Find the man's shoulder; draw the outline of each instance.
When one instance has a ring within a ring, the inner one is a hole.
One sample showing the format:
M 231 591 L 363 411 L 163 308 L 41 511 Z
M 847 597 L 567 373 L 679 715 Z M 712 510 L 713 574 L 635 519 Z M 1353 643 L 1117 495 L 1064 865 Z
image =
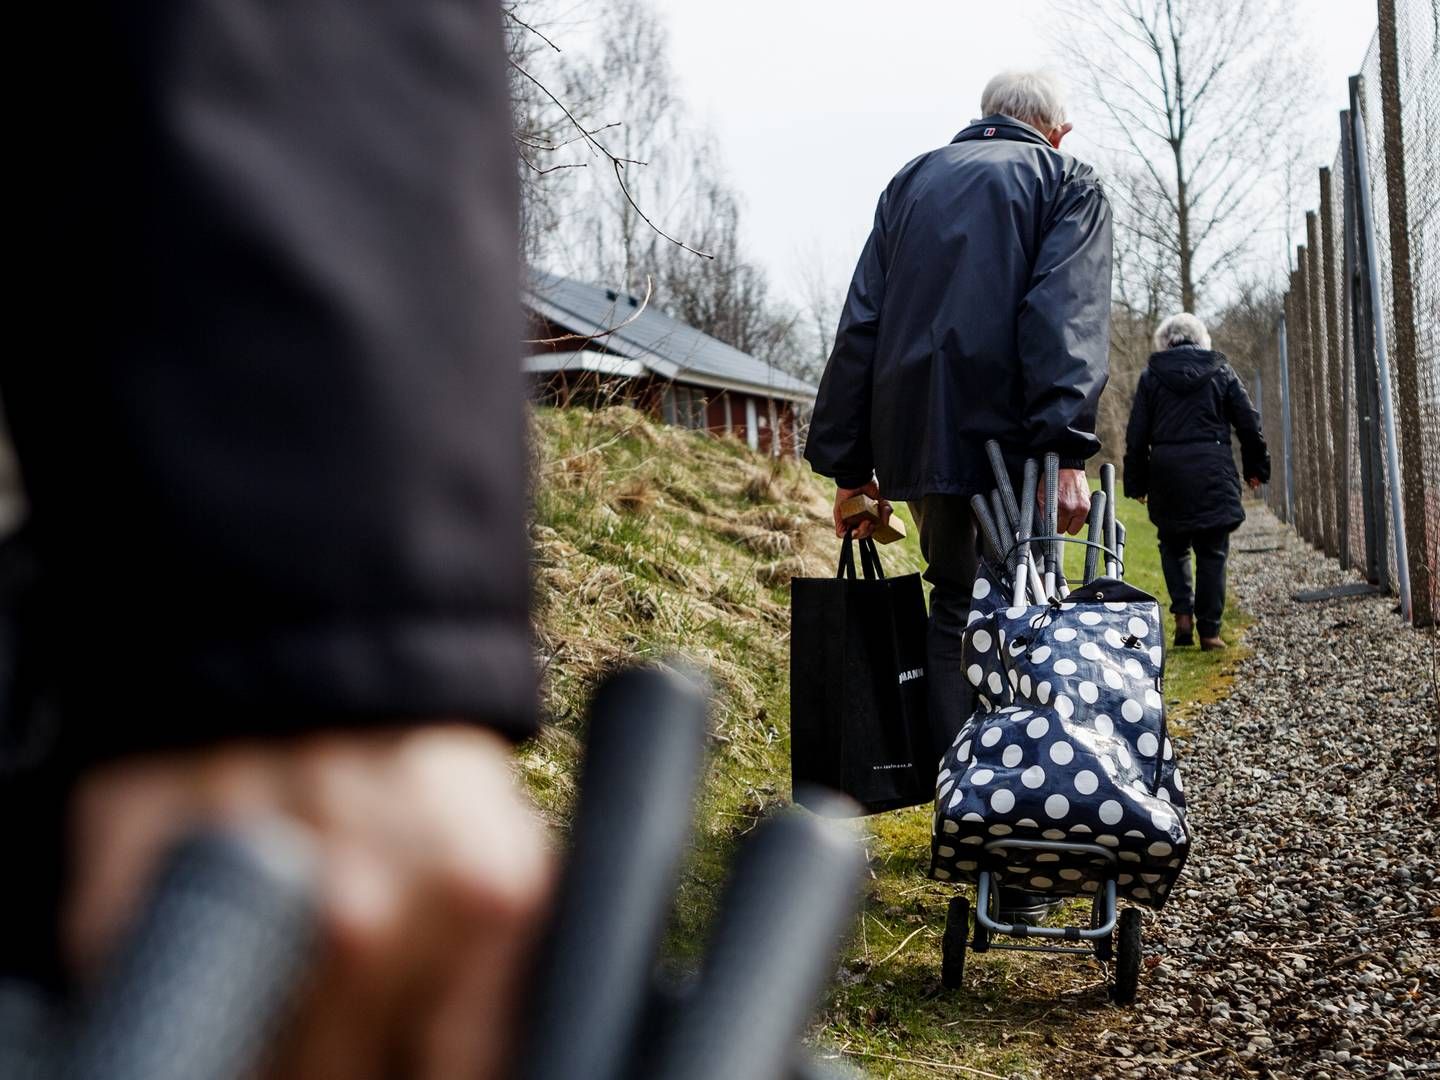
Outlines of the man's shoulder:
M 903 183 L 926 166 L 938 164 L 940 157 L 947 148 L 942 146 L 924 152 L 907 161 L 893 176 L 888 187 L 893 188 Z
M 987 141 L 970 140 L 952 142 L 915 157 L 897 172 L 892 183 L 926 169 L 991 169 L 1013 176 L 1017 163 L 1023 162 L 1038 179 L 1048 179 L 1063 187 L 1092 190 L 1104 195 L 1100 177 L 1094 167 L 1065 151 L 1031 141 L 1001 140 Z
M 1072 156 L 1064 151 L 1052 151 L 1061 159 L 1063 172 L 1063 184 L 1068 189 L 1088 194 L 1092 193 L 1102 199 L 1106 197 L 1104 187 L 1098 171 L 1090 164 Z
M 1108 216 L 1110 207 L 1098 174 L 1092 166 L 1047 144 L 1008 140 L 952 142 L 913 157 L 894 174 L 881 196 L 879 213 L 888 219 L 901 207 L 940 198 L 960 185 L 979 198 L 1017 201 L 1023 205 L 1052 208 L 1046 214 L 1067 213 L 1088 203 L 1098 203 L 1097 212 Z

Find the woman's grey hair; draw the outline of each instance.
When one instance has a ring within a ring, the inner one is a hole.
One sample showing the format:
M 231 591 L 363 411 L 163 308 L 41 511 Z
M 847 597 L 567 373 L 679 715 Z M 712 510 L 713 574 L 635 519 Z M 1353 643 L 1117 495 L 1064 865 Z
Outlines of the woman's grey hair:
M 981 103 L 982 116 L 1003 114 L 1030 124 L 1046 135 L 1066 122 L 1064 95 L 1058 80 L 1046 71 L 1006 71 L 995 76 L 987 84 L 982 94 Z
M 1211 338 L 1204 324 L 1194 314 L 1182 312 L 1170 316 L 1160 323 L 1154 334 L 1153 340 L 1156 351 L 1160 351 L 1185 345 L 1193 345 L 1206 350 L 1211 349 Z

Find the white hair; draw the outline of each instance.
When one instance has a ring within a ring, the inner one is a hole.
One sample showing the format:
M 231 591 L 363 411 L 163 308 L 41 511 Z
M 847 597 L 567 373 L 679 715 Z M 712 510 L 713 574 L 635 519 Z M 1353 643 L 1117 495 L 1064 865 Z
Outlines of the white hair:
M 1067 122 L 1063 91 L 1057 79 L 1046 71 L 1007 71 L 996 75 L 985 86 L 981 100 L 981 111 L 983 116 L 1002 114 L 1031 124 L 1047 135 Z
M 1202 321 L 1189 312 L 1180 312 L 1164 319 L 1154 333 L 1153 341 L 1156 350 L 1160 351 L 1185 345 L 1193 345 L 1206 350 L 1211 349 L 1211 338 Z

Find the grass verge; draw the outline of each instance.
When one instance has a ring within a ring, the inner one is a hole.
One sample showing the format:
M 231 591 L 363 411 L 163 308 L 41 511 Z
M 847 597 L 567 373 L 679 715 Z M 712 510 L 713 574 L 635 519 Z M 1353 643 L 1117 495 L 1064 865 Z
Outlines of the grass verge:
M 631 409 L 537 410 L 533 429 L 535 634 L 543 676 L 544 733 L 521 749 L 520 769 L 536 801 L 558 827 L 569 813 L 587 695 L 601 674 L 621 663 L 682 653 L 708 669 L 717 689 L 711 769 L 697 805 L 695 842 L 687 862 L 667 945 L 680 964 L 697 956 L 735 843 L 769 811 L 788 802 L 788 584 L 791 577 L 833 575 L 837 546 L 829 526 L 831 488 L 801 464 L 757 457 L 737 442 L 655 425 Z M 940 939 L 946 906 L 956 889 L 927 879 L 930 810 L 922 806 L 856 821 L 869 856 L 870 874 L 861 910 L 816 1024 L 817 1042 L 877 1076 L 902 1078 L 968 1075 L 1035 1078 L 1052 1075 L 1079 1023 L 1124 1024 L 1124 1014 L 1108 1010 L 1094 963 L 996 952 L 967 959 L 967 989 L 953 995 L 939 990 Z M 1177 734 L 1194 703 L 1223 695 L 1240 650 L 1205 654 L 1194 648 L 1169 652 L 1166 695 Z M 1154 531 L 1138 503 L 1124 502 L 1131 582 L 1164 599 Z M 883 550 L 888 574 L 902 574 L 922 568 L 913 527 L 908 541 Z M 1232 608 L 1226 631 L 1236 641 L 1249 619 Z

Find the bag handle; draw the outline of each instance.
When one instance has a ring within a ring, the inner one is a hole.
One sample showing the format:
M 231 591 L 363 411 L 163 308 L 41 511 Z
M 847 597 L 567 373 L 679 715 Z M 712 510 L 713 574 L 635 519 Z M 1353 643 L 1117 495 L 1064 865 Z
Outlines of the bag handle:
M 874 540 L 868 537 L 859 541 L 862 572 L 865 580 L 884 580 L 885 576 Z M 854 544 L 853 529 L 847 528 L 842 544 L 836 577 L 857 580 L 854 554 Z
M 860 541 L 860 550 L 867 580 L 884 580 L 885 576 L 874 540 L 868 537 Z
M 853 530 L 847 528 L 841 547 L 840 556 L 836 574 L 836 578 L 846 578 L 852 581 L 856 578 L 853 547 Z

